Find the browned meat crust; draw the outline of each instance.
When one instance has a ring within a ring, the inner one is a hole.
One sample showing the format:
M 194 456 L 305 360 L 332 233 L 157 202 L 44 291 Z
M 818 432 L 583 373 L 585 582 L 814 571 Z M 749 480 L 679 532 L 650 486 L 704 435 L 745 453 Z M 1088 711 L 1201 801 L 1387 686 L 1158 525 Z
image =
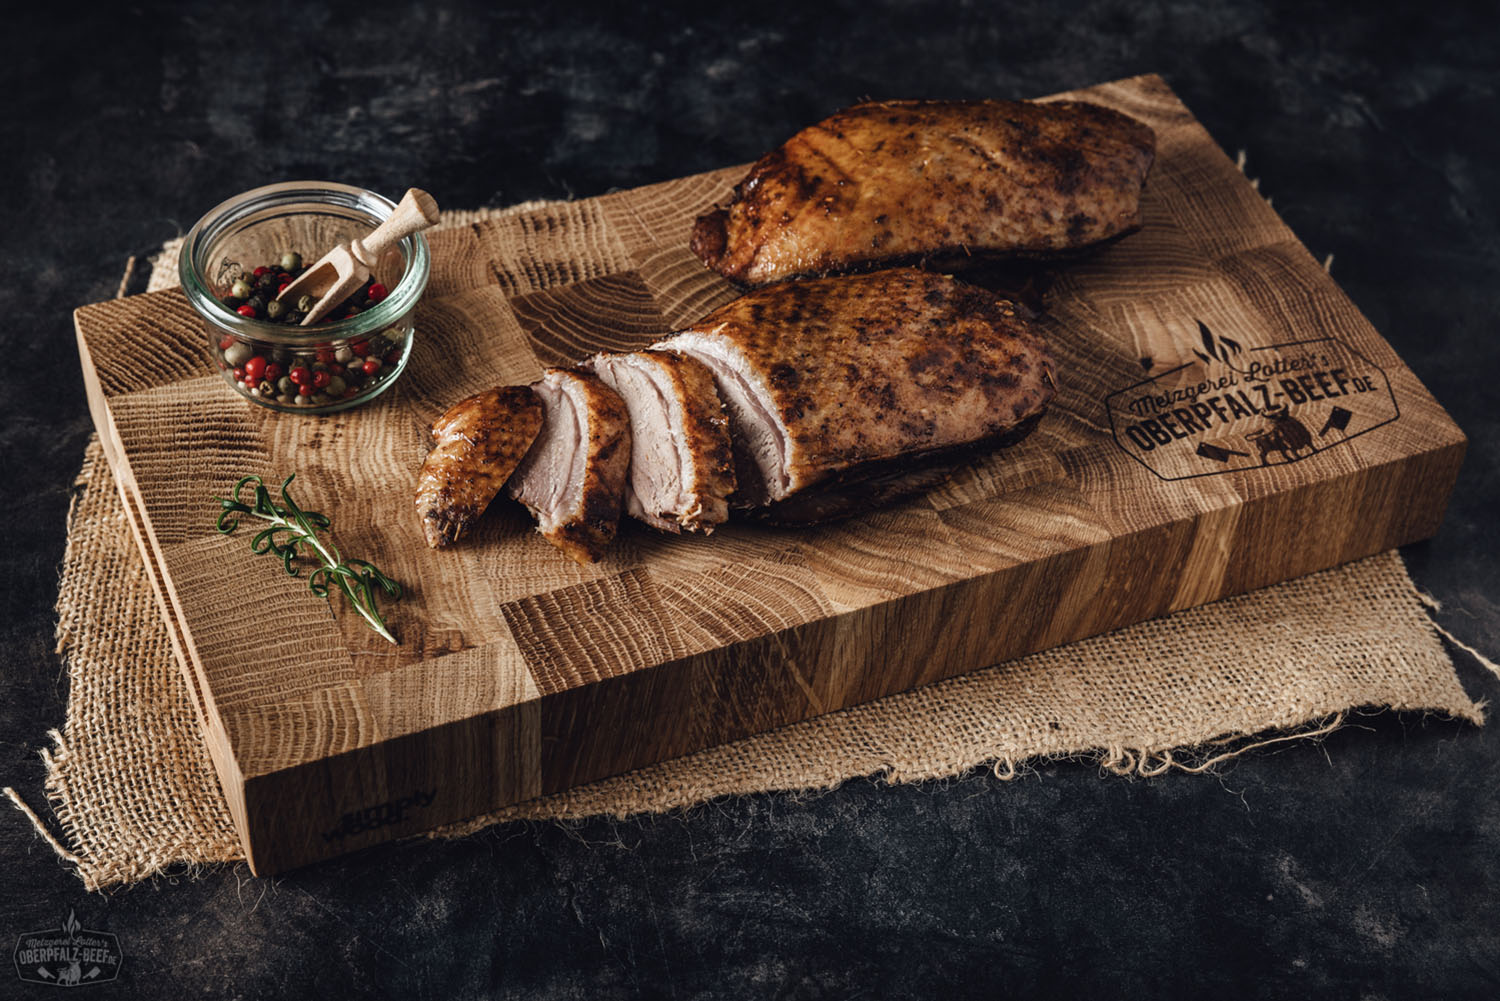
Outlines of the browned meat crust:
M 687 353 L 708 363 L 730 410 L 737 465 L 736 507 L 762 506 L 863 466 L 899 457 L 911 459 L 999 437 L 1042 411 L 1055 393 L 1052 357 L 1043 339 L 1030 328 L 1013 303 L 943 275 L 903 267 L 859 276 L 791 281 L 762 288 L 735 300 L 658 345 Z
M 493 388 L 462 400 L 442 415 L 430 429 L 435 444 L 419 472 L 415 501 L 428 545 L 438 549 L 458 539 L 486 509 L 533 443 L 542 425 L 542 405 L 528 386 Z
M 729 206 L 698 217 L 689 246 L 712 269 L 742 285 L 758 285 L 791 277 L 942 258 L 945 266 L 969 254 L 1043 256 L 1092 246 L 1140 227 L 1140 193 L 1156 152 L 1152 129 L 1127 115 L 1087 102 L 887 101 L 858 104 L 802 131 L 758 161 L 734 190 Z

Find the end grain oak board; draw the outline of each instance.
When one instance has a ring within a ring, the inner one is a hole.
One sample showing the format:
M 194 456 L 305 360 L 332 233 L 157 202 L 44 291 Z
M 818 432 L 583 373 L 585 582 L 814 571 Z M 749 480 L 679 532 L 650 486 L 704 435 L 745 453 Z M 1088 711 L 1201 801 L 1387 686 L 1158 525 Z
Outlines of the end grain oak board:
M 275 413 L 239 399 L 211 366 L 200 321 L 176 289 L 81 307 L 75 318 L 92 411 L 151 573 L 249 862 L 266 875 L 1357 558 L 1436 532 L 1466 444 L 1446 414 L 1160 79 L 1146 75 L 1074 93 L 1135 115 L 1156 128 L 1160 155 L 1147 183 L 1143 229 L 1089 258 L 1056 268 L 1043 326 L 1057 353 L 1060 394 L 1031 437 L 916 500 L 832 526 L 796 531 L 733 522 L 711 537 L 670 537 L 629 522 L 605 561 L 582 568 L 549 547 L 516 504 L 497 500 L 472 536 L 445 552 L 426 548 L 411 496 L 433 418 L 458 399 L 492 385 L 530 382 L 543 366 L 650 344 L 736 295 L 686 249 L 693 217 L 726 198 L 742 167 L 433 231 L 433 270 L 408 371 L 388 394 L 361 409 L 320 419 Z M 408 595 L 386 607 L 400 646 L 385 644 L 337 597 L 325 603 L 248 546 L 248 532 L 218 535 L 212 498 L 252 471 L 273 484 L 295 471 L 298 503 L 331 514 L 335 542 L 401 580 Z

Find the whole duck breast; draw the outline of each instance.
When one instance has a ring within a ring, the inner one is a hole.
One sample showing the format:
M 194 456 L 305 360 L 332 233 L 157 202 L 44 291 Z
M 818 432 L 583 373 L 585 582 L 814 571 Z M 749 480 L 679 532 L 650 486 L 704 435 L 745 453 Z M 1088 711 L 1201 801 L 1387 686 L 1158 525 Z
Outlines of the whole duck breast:
M 893 471 L 976 447 L 1005 444 L 1027 431 L 1055 393 L 1052 357 L 1046 344 L 1009 301 L 945 275 L 899 267 L 857 276 L 787 281 L 750 292 L 652 347 L 673 350 L 701 361 L 711 371 L 730 418 L 737 487 L 731 503 L 742 508 L 781 504 L 802 492 L 868 475 L 889 488 Z
M 1134 118 L 1096 104 L 1076 101 L 900 101 L 860 103 L 804 130 L 758 160 L 734 190 L 728 206 L 697 218 L 689 245 L 708 267 L 746 287 L 791 277 L 935 260 L 944 267 L 969 256 L 1044 257 L 1086 248 L 1131 232 L 1141 225 L 1140 194 L 1155 155 L 1154 130 Z

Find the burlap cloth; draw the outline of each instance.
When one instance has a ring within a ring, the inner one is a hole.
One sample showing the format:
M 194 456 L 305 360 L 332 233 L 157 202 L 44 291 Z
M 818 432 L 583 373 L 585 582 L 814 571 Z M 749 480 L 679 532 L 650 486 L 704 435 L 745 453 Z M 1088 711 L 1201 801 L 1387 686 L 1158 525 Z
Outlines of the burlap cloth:
M 673 810 L 718 797 L 781 790 L 825 790 L 856 777 L 875 776 L 892 783 L 946 777 L 986 764 L 1005 779 L 1038 758 L 1072 756 L 1093 760 L 1103 773 L 1155 776 L 1174 770 L 1203 771 L 1253 747 L 1328 733 L 1353 709 L 1421 710 L 1482 725 L 1482 709 L 1466 695 L 1398 554 L 1390 553 L 1184 612 L 507 809 L 433 833 L 454 837 L 514 819 L 569 819 Z M 46 752 L 46 791 L 63 837 L 33 813 L 34 822 L 90 889 L 136 881 L 168 869 L 239 860 L 239 845 L 126 513 L 96 439 L 78 475 L 58 600 L 58 649 L 65 657 L 71 688 L 64 727 Z M 173 280 L 175 246 L 157 256 L 149 288 L 163 288 Z M 480 216 L 454 212 L 445 220 L 460 225 Z

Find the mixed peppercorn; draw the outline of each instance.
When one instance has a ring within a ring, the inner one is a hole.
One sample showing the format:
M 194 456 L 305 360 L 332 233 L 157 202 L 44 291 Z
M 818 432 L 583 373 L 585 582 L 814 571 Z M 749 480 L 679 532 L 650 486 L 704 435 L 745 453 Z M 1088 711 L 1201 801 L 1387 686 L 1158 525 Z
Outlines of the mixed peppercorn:
M 232 379 L 235 388 L 247 395 L 285 406 L 308 407 L 324 406 L 369 393 L 398 367 L 410 331 L 402 324 L 379 332 L 304 348 L 264 343 L 224 334 L 218 342 L 218 366 Z M 231 310 L 246 318 L 281 324 L 299 324 L 313 304 L 313 296 L 304 296 L 290 309 L 274 298 L 303 271 L 300 254 L 288 251 L 276 263 L 247 272 L 237 267 L 227 279 L 230 291 L 219 300 Z M 386 287 L 372 279 L 330 313 L 324 323 L 351 317 L 375 306 L 388 295 Z
M 296 325 L 301 323 L 316 301 L 315 296 L 303 295 L 292 305 L 277 300 L 277 296 L 303 273 L 302 255 L 294 251 L 288 251 L 276 262 L 246 271 L 233 264 L 220 280 L 228 282 L 229 290 L 220 300 L 229 310 L 249 319 Z M 326 314 L 322 322 L 332 322 L 354 316 L 377 305 L 388 296 L 388 288 L 371 277 L 357 290 Z

